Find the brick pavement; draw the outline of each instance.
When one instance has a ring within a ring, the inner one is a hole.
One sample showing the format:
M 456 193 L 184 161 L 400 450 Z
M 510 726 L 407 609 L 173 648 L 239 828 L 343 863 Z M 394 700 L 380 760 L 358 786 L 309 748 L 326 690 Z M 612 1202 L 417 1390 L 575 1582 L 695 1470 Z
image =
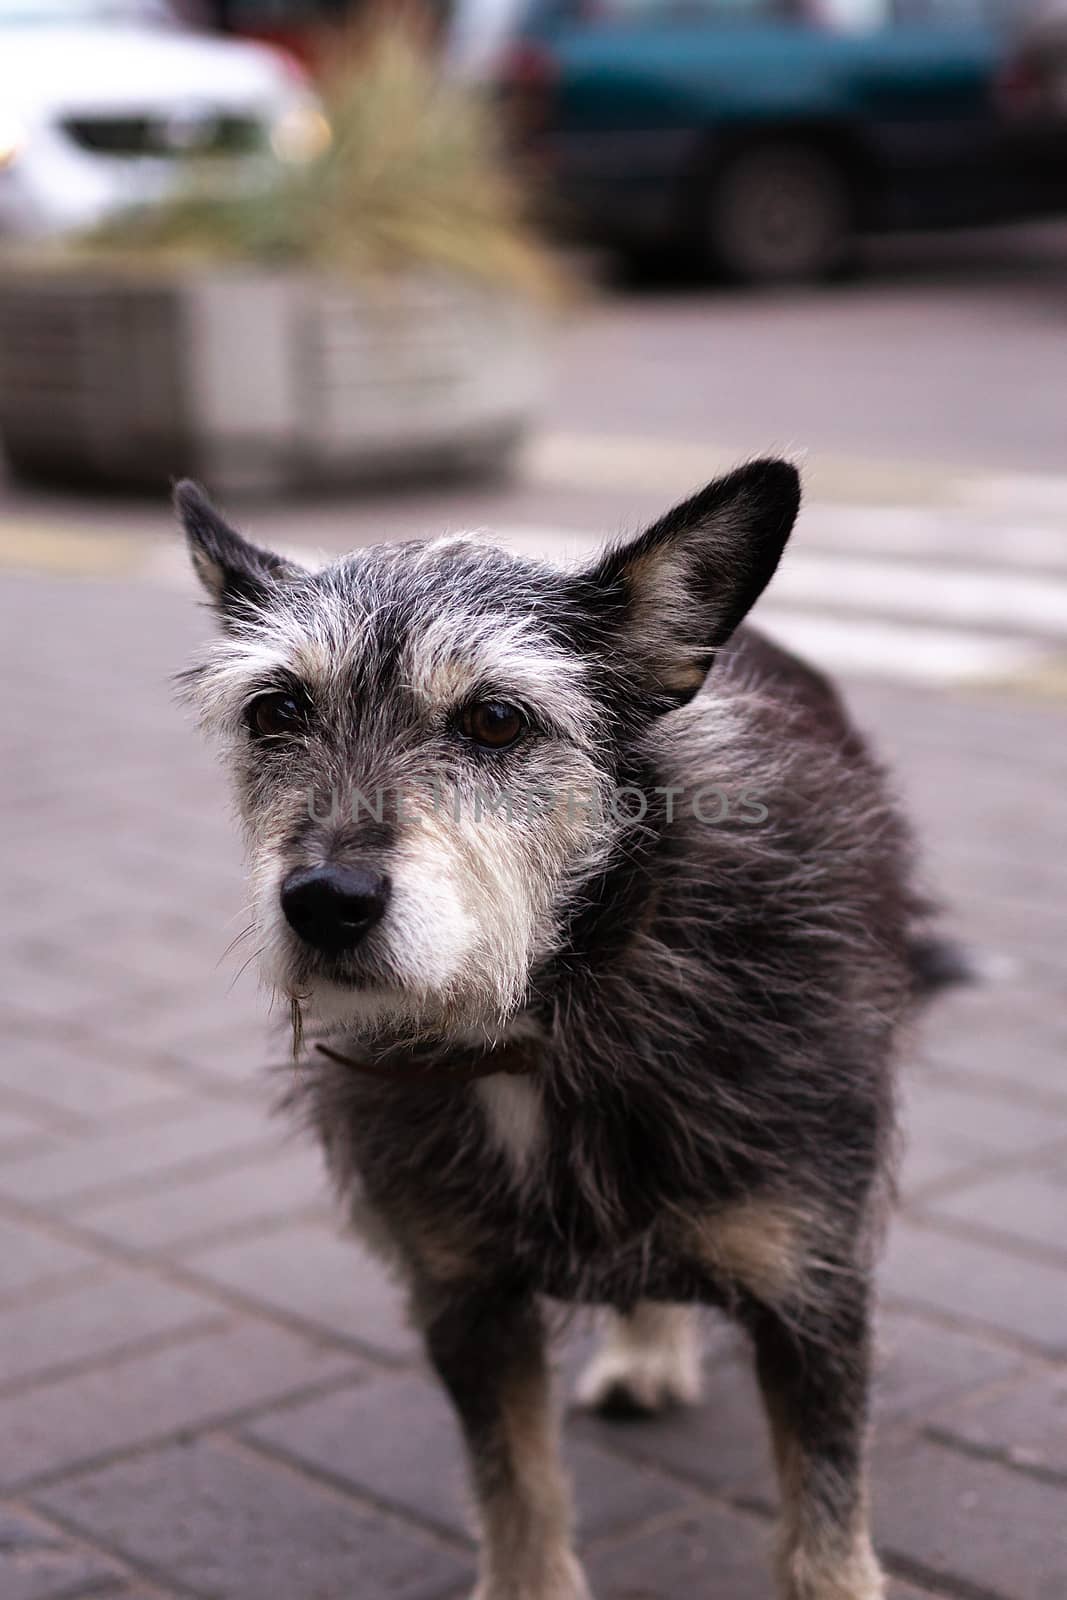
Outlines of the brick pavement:
M 205 624 L 184 596 L 122 579 L 21 576 L 0 584 L 4 911 L 0 947 L 6 1014 L 0 1089 L 0 1592 L 4 1600 L 460 1600 L 472 1575 L 456 1436 L 382 1273 L 336 1230 L 314 1155 L 267 1119 L 271 1085 L 259 1066 L 277 1059 L 249 973 L 230 987 L 238 957 L 218 959 L 240 922 L 241 876 L 218 773 L 170 700 L 167 680 Z M 852 699 L 896 762 L 931 847 L 931 876 L 999 974 L 995 983 L 947 1001 L 922 1033 L 906 1072 L 910 1142 L 884 1280 L 875 1472 L 876 1527 L 900 1600 L 1062 1600 L 1067 1591 L 1067 1027 L 1062 982 L 1067 903 L 1063 837 L 1067 711 L 1004 696 L 940 694 L 856 684 Z M 709 1330 L 707 1403 L 698 1412 L 638 1426 L 569 1419 L 566 1446 L 577 1476 L 582 1541 L 601 1600 L 756 1600 L 767 1595 L 766 1546 L 773 1492 L 756 1400 L 734 1336 Z M 559 1358 L 572 1374 L 585 1332 Z

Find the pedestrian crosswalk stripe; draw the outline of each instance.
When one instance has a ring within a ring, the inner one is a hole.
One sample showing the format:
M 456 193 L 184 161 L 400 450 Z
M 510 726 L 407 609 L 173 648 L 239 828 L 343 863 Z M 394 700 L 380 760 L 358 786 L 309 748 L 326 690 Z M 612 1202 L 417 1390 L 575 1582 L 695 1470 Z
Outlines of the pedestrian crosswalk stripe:
M 975 550 L 954 564 L 939 533 L 945 512 L 899 513 L 894 520 L 885 508 L 864 508 L 853 517 L 845 508 L 815 507 L 810 520 L 844 543 L 849 526 L 861 531 L 847 549 L 815 545 L 802 527 L 755 619 L 788 646 L 831 671 L 934 684 L 1017 681 L 1061 692 L 1067 655 L 1067 571 L 1060 575 L 1045 558 L 1059 553 L 1041 528 L 1027 549 L 1043 565 L 974 565 Z M 192 590 L 186 555 L 177 540 L 161 542 L 0 519 L 0 565 L 79 575 L 121 575 Z M 603 542 L 601 533 L 519 523 L 495 531 L 513 549 L 559 561 L 586 559 Z M 996 555 L 1020 548 L 1007 529 Z M 313 563 L 316 553 L 302 548 L 291 553 Z
M 814 550 L 802 542 L 788 554 L 754 620 L 784 644 L 830 671 L 933 684 L 999 682 L 1024 677 L 1035 682 L 1044 665 L 1055 659 L 1052 646 L 1067 638 L 1067 580 L 1018 571 L 879 559 Z M 594 534 L 572 529 L 514 525 L 497 531 L 512 548 L 565 561 L 587 557 L 600 541 Z M 926 528 L 925 552 L 944 555 L 934 544 Z M 915 527 L 917 519 L 910 513 L 897 526 Z
M 1067 475 L 1016 473 L 963 479 L 956 485 L 956 498 L 961 504 L 978 509 L 993 509 L 1014 517 L 1038 515 L 1047 515 L 1067 524 Z
M 838 609 L 868 611 L 878 614 L 990 628 L 994 630 L 1067 639 L 1067 580 L 1028 573 L 980 570 L 940 564 L 924 564 L 819 554 L 799 549 L 785 558 L 771 590 L 776 601 Z
M 764 632 L 826 671 L 931 684 L 973 683 L 984 681 L 1004 681 L 1034 672 L 1049 653 L 1033 642 L 1006 636 L 954 629 L 948 630 L 872 618 L 846 619 L 790 610 L 761 604 L 753 620 Z
M 1067 576 L 981 567 L 934 560 L 928 562 L 889 560 L 813 549 L 802 540 L 789 548 L 769 592 L 772 601 L 797 609 L 810 605 L 834 611 L 859 611 L 926 622 L 937 621 L 948 627 L 985 627 L 999 633 L 1067 639 Z M 501 535 L 514 549 L 566 559 L 585 555 L 599 543 L 595 536 L 570 530 L 516 526 L 501 530 Z
M 793 545 L 798 550 L 959 562 L 963 566 L 1015 570 L 1042 570 L 1067 574 L 1067 514 L 1059 521 L 1040 523 L 1030 519 L 1006 523 L 980 514 L 905 506 L 833 506 L 821 504 L 803 511 Z
M 1014 518 L 1049 515 L 1062 521 L 1067 515 L 1067 473 L 975 472 L 959 465 L 838 456 L 825 451 L 809 452 L 802 444 L 782 437 L 767 440 L 757 453 L 783 454 L 794 459 L 803 472 L 809 498 L 820 503 L 873 507 L 906 504 L 980 511 L 993 510 Z M 653 434 L 616 434 L 544 430 L 529 442 L 524 453 L 523 478 L 527 486 L 653 492 L 679 498 L 745 458 L 746 448 Z

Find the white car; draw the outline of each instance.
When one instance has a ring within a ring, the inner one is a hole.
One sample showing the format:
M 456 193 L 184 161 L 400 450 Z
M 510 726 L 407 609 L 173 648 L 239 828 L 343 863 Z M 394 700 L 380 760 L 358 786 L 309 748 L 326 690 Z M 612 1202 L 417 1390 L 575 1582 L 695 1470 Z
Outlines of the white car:
M 208 36 L 184 28 L 163 0 L 0 0 L 0 238 L 45 236 L 89 227 L 132 205 L 151 203 L 175 189 L 194 157 L 229 180 L 256 182 L 274 160 L 304 160 L 329 138 L 328 128 L 300 67 L 269 47 Z

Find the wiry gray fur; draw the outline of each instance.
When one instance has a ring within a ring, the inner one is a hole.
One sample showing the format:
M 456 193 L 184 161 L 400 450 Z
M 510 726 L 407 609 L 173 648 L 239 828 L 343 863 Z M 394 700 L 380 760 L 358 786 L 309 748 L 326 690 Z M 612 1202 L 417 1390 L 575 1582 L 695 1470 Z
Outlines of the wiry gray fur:
M 870 1265 L 889 1184 L 895 1047 L 919 991 L 924 937 L 908 836 L 881 773 L 826 680 L 738 623 L 772 575 L 797 512 L 797 475 L 783 463 L 762 462 L 730 475 L 588 569 L 565 573 L 470 539 L 364 550 L 311 574 L 242 542 L 189 485 L 178 498 L 200 572 L 220 611 L 221 637 L 186 680 L 206 725 L 226 740 L 246 832 L 265 975 L 341 1053 L 374 1065 L 377 1075 L 312 1056 L 296 1092 L 355 1216 L 404 1273 L 427 1344 L 466 1431 L 484 1531 L 480 1600 L 576 1600 L 587 1592 L 569 1543 L 567 1497 L 554 1459 L 537 1297 L 610 1305 L 622 1320 L 584 1391 L 594 1404 L 692 1399 L 698 1378 L 685 1322 L 651 1303 L 715 1304 L 751 1331 L 784 1490 L 781 1590 L 791 1600 L 874 1600 L 884 1589 L 868 1540 L 863 1475 Z M 355 951 L 328 957 L 293 934 L 277 903 L 286 873 L 323 862 L 374 867 L 393 882 L 386 916 Z M 480 750 L 462 735 L 464 709 L 487 700 L 520 707 L 530 729 L 511 751 Z M 307 716 L 298 736 L 263 741 L 248 733 L 248 703 L 269 690 L 301 695 Z M 602 813 L 550 804 L 529 814 L 473 816 L 485 797 L 534 789 L 596 797 Z M 327 802 L 352 793 L 416 791 L 399 816 L 330 815 Z M 689 797 L 710 786 L 727 795 L 731 815 L 713 824 L 694 817 Z M 461 800 L 461 816 L 434 814 L 416 794 L 434 776 Z M 622 787 L 647 798 L 641 818 L 606 803 Z M 460 1085 L 443 1075 L 463 1063 L 488 1075 Z

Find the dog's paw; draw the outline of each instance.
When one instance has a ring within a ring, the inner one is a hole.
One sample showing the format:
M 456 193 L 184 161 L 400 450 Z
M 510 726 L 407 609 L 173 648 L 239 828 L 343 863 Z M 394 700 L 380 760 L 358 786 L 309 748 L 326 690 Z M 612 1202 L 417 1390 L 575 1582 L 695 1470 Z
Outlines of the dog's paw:
M 779 1566 L 779 1590 L 782 1600 L 886 1600 L 887 1590 L 885 1577 L 867 1535 L 863 1533 L 857 1537 L 851 1549 L 838 1559 L 828 1560 L 824 1549 L 796 1548 L 786 1554 Z
M 676 1405 L 694 1405 L 700 1398 L 702 1386 L 700 1346 L 693 1326 L 687 1315 L 673 1310 L 672 1320 L 668 1326 L 665 1316 L 655 1338 L 648 1336 L 648 1329 L 636 1329 L 631 1322 L 622 1320 L 581 1374 L 575 1390 L 576 1403 L 582 1408 L 617 1417 L 652 1415 Z
M 470 1600 L 594 1600 L 579 1561 L 571 1553 L 565 1552 L 547 1569 L 540 1570 L 537 1575 L 531 1574 L 526 1578 L 514 1573 L 504 1580 L 483 1578 Z
M 603 1351 L 593 1358 L 579 1378 L 575 1393 L 576 1402 L 581 1408 L 616 1417 L 652 1415 L 676 1405 L 691 1405 L 699 1401 L 701 1389 L 699 1369 L 693 1372 L 675 1362 L 662 1360 L 650 1354 L 639 1360 L 620 1356 L 619 1352 Z

